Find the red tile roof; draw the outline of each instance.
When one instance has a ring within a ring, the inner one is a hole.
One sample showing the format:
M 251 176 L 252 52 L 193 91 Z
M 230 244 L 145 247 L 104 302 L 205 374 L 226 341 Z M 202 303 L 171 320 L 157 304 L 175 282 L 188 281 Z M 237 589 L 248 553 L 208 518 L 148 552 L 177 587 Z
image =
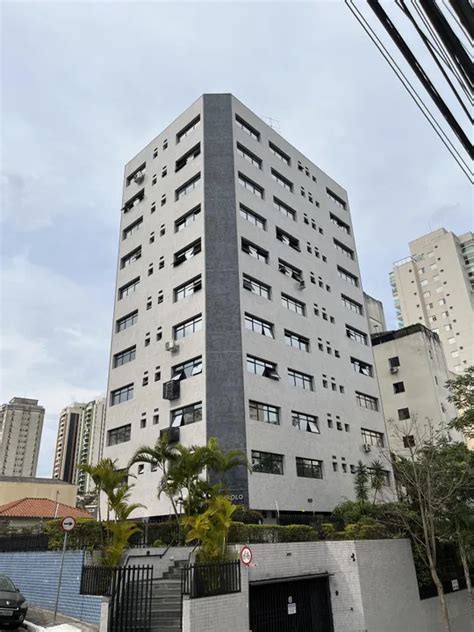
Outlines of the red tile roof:
M 75 518 L 93 518 L 93 516 L 86 511 L 73 507 L 45 498 L 24 498 L 0 506 L 0 518 L 4 517 L 19 518 L 28 518 L 32 517 L 53 519 L 54 517 L 61 518 L 68 516 Z

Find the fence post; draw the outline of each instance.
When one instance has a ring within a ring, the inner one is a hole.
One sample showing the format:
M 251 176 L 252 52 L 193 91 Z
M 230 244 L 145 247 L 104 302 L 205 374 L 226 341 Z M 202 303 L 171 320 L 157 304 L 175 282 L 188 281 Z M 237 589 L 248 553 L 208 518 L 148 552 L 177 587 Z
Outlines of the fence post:
M 110 598 L 106 597 L 102 597 L 101 603 L 100 616 L 100 629 L 99 627 L 100 632 L 108 632 L 109 616 Z

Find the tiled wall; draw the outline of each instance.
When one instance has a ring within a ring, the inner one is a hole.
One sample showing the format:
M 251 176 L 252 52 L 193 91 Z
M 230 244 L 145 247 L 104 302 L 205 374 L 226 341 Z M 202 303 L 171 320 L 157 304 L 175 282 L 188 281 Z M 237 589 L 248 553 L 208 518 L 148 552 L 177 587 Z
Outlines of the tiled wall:
M 54 611 L 62 552 L 49 551 L 47 552 L 26 552 L 0 553 L 0 574 L 5 574 L 11 578 L 31 605 Z M 79 594 L 81 573 L 85 553 L 81 551 L 67 551 L 65 555 L 63 574 L 58 611 L 63 614 L 89 623 L 98 624 L 100 619 L 100 608 L 101 598 L 93 596 L 83 596 Z

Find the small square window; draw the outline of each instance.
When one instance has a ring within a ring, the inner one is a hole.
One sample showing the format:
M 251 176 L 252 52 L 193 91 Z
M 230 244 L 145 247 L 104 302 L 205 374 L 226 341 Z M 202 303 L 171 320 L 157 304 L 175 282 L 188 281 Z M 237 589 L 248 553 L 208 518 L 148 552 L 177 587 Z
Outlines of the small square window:
M 393 384 L 393 390 L 395 394 L 405 392 L 405 389 L 404 382 L 402 381 Z

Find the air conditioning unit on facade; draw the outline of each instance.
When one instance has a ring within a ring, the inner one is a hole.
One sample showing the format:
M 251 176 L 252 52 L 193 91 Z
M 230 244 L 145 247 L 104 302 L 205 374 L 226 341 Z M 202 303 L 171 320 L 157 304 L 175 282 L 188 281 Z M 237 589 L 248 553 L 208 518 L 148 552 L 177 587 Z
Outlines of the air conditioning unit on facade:
M 364 452 L 369 453 L 371 450 L 371 445 L 369 444 L 363 444 L 363 448 Z
M 306 284 L 304 280 L 300 280 L 298 285 L 298 289 L 302 290 L 306 288 Z
M 163 386 L 163 399 L 174 400 L 180 397 L 180 380 L 171 380 L 164 383 Z
M 179 349 L 179 344 L 178 344 L 174 341 L 169 341 L 165 343 L 165 349 L 168 351 L 173 352 L 177 352 Z
M 145 175 L 143 171 L 141 171 L 136 173 L 133 179 L 136 184 L 140 184 L 144 179 L 144 175 Z
M 390 368 L 390 373 L 393 374 L 397 374 L 399 369 L 397 368 L 399 367 L 393 366 L 391 367 Z

